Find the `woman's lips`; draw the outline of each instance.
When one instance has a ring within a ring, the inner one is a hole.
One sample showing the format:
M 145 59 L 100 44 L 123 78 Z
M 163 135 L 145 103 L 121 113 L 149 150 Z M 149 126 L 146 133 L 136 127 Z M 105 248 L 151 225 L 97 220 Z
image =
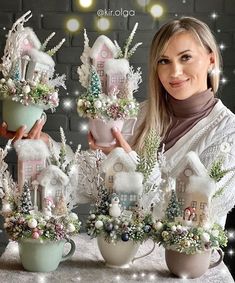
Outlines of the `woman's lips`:
M 180 87 L 188 81 L 188 79 L 184 80 L 181 80 L 173 81 L 168 84 L 172 85 L 170 86 L 174 88 Z

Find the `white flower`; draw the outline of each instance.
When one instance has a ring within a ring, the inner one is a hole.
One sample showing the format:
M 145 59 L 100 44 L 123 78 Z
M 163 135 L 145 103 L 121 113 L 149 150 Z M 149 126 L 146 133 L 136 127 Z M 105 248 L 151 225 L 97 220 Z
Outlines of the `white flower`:
M 97 220 L 95 223 L 95 228 L 98 229 L 102 228 L 103 226 L 103 222 L 101 220 Z
M 204 232 L 201 236 L 201 240 L 204 242 L 209 242 L 210 240 L 210 235 L 208 233 Z
M 96 215 L 95 214 L 91 214 L 90 217 L 91 219 L 95 219 L 96 217 Z
M 100 108 L 102 107 L 102 102 L 98 100 L 96 100 L 94 104 L 95 108 L 99 109 Z
M 69 218 L 72 220 L 78 220 L 78 217 L 76 213 L 71 212 L 69 215 Z
M 160 230 L 161 229 L 163 225 L 162 222 L 159 221 L 155 223 L 154 227 L 156 230 Z
M 172 231 L 175 232 L 177 228 L 176 227 L 174 224 L 171 228 Z
M 231 147 L 229 143 L 227 142 L 222 142 L 222 144 L 220 146 L 220 151 L 224 153 L 229 153 L 231 149 Z
M 68 232 L 71 233 L 75 231 L 75 227 L 74 224 L 70 223 L 69 223 L 67 227 Z
M 28 94 L 31 90 L 31 89 L 29 85 L 25 85 L 25 87 L 24 85 L 22 89 L 23 93 Z
M 29 228 L 33 228 L 32 229 L 37 227 L 37 223 L 38 224 L 36 219 L 33 218 L 29 220 L 28 223 L 27 222 Z
M 11 88 L 15 87 L 15 85 L 12 79 L 10 77 L 7 81 L 7 86 Z

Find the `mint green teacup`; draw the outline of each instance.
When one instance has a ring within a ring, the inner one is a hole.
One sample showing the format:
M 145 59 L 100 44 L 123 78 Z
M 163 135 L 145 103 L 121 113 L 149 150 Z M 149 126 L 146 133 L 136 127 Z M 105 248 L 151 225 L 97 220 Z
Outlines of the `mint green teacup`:
M 42 117 L 43 114 L 45 120 L 47 115 L 43 112 L 43 108 L 39 106 L 33 105 L 24 106 L 23 104 L 10 100 L 6 99 L 8 100 L 3 100 L 2 105 L 2 120 L 6 122 L 8 126 L 8 130 L 11 131 L 15 131 L 21 127 L 21 126 L 26 125 L 27 127 L 25 132 L 28 133 L 34 125 L 36 121 Z
M 63 240 L 55 241 L 46 240 L 42 242 L 39 240 L 27 239 L 23 239 L 18 242 L 19 248 L 19 253 L 22 265 L 26 270 L 36 272 L 48 272 L 56 270 L 60 262 L 64 261 L 70 258 L 74 254 L 75 250 L 75 242 L 71 239 L 67 239 Z M 63 252 L 65 243 L 69 243 L 71 246 L 70 250 L 67 255 L 63 255 Z

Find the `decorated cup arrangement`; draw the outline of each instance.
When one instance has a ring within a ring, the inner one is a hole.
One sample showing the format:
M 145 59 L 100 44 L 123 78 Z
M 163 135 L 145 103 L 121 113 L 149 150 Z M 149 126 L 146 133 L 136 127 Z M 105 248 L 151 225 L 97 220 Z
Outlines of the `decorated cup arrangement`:
M 77 102 L 77 111 L 80 116 L 89 118 L 89 128 L 96 141 L 97 145 L 101 146 L 108 147 L 115 142 L 110 129 L 115 127 L 122 131 L 124 122 L 128 120 L 129 127 L 122 132 L 126 135 L 132 135 L 139 107 L 138 103 L 133 96 L 133 93 L 137 91 L 142 80 L 140 68 L 135 69 L 129 63 L 129 59 L 134 53 L 141 43 L 136 44 L 130 48 L 138 24 L 137 23 L 126 41 L 123 51 L 116 41 L 112 42 L 108 37 L 102 35 L 97 38 L 91 49 L 89 46 L 89 41 L 85 29 L 84 34 L 84 50 L 81 58 L 82 64 L 78 69 L 79 80 L 82 86 L 86 88 L 86 92 L 80 96 Z
M 0 161 L 1 165 L 0 172 L 0 195 L 2 202 L 2 209 L 1 214 L 5 217 L 4 227 L 10 239 L 17 242 L 19 246 L 19 254 L 21 262 L 24 268 L 29 271 L 40 272 L 49 272 L 57 269 L 59 263 L 68 259 L 75 253 L 75 244 L 71 237 L 76 236 L 79 232 L 81 224 L 77 215 L 70 210 L 74 207 L 74 197 L 70 185 L 69 174 L 76 162 L 75 160 L 67 161 L 66 152 L 66 140 L 63 131 L 61 127 L 61 139 L 62 143 L 59 155 L 57 157 L 52 148 L 48 153 L 48 148 L 42 141 L 32 140 L 22 140 L 18 141 L 14 144 L 18 157 L 18 183 L 14 182 L 10 173 L 4 159 L 10 146 L 10 140 L 4 150 L 0 147 Z M 65 255 L 63 255 L 65 243 L 70 243 L 70 251 Z M 46 156 L 48 163 L 43 162 Z M 35 174 L 35 169 L 39 169 Z
M 49 109 L 53 110 L 59 105 L 58 90 L 60 86 L 66 88 L 64 83 L 65 79 L 65 75 L 60 76 L 56 75 L 53 79 L 54 73 L 54 69 L 55 63 L 52 57 L 66 40 L 64 39 L 55 47 L 47 51 L 46 48 L 49 41 L 56 33 L 52 33 L 42 44 L 33 30 L 29 27 L 24 27 L 24 23 L 28 21 L 32 16 L 31 11 L 28 11 L 13 24 L 12 28 L 8 33 L 7 39 L 0 69 L 3 77 L 0 81 L 0 97 L 3 106 L 2 111 L 2 119 L 7 123 L 9 131 L 15 131 L 20 127 L 26 125 L 26 131 L 28 133 L 38 119 L 46 119 L 46 114 L 42 111 Z

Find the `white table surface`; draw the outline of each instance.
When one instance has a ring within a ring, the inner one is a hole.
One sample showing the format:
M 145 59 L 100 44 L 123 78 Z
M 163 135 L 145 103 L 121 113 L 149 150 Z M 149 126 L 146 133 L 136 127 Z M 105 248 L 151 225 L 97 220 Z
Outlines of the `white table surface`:
M 25 271 L 20 263 L 18 252 L 18 244 L 14 242 L 10 242 L 0 259 L 0 282 L 3 283 L 46 283 L 61 282 L 65 283 L 69 282 L 96 283 L 105 283 L 118 282 L 122 283 L 129 282 L 172 282 L 223 283 L 229 283 L 234 281 L 225 264 L 223 263 L 216 267 L 207 271 L 203 276 L 197 279 L 179 279 L 170 274 L 166 266 L 164 258 L 164 248 L 156 247 L 155 251 L 150 255 L 134 262 L 129 269 L 111 268 L 106 267 L 97 246 L 96 239 L 90 240 L 88 236 L 84 234 L 81 234 L 75 239 L 77 248 L 75 253 L 71 259 L 61 263 L 56 271 L 48 273 L 38 273 Z M 151 249 L 152 245 L 152 241 L 148 241 L 139 248 L 138 255 L 142 254 L 146 251 Z

